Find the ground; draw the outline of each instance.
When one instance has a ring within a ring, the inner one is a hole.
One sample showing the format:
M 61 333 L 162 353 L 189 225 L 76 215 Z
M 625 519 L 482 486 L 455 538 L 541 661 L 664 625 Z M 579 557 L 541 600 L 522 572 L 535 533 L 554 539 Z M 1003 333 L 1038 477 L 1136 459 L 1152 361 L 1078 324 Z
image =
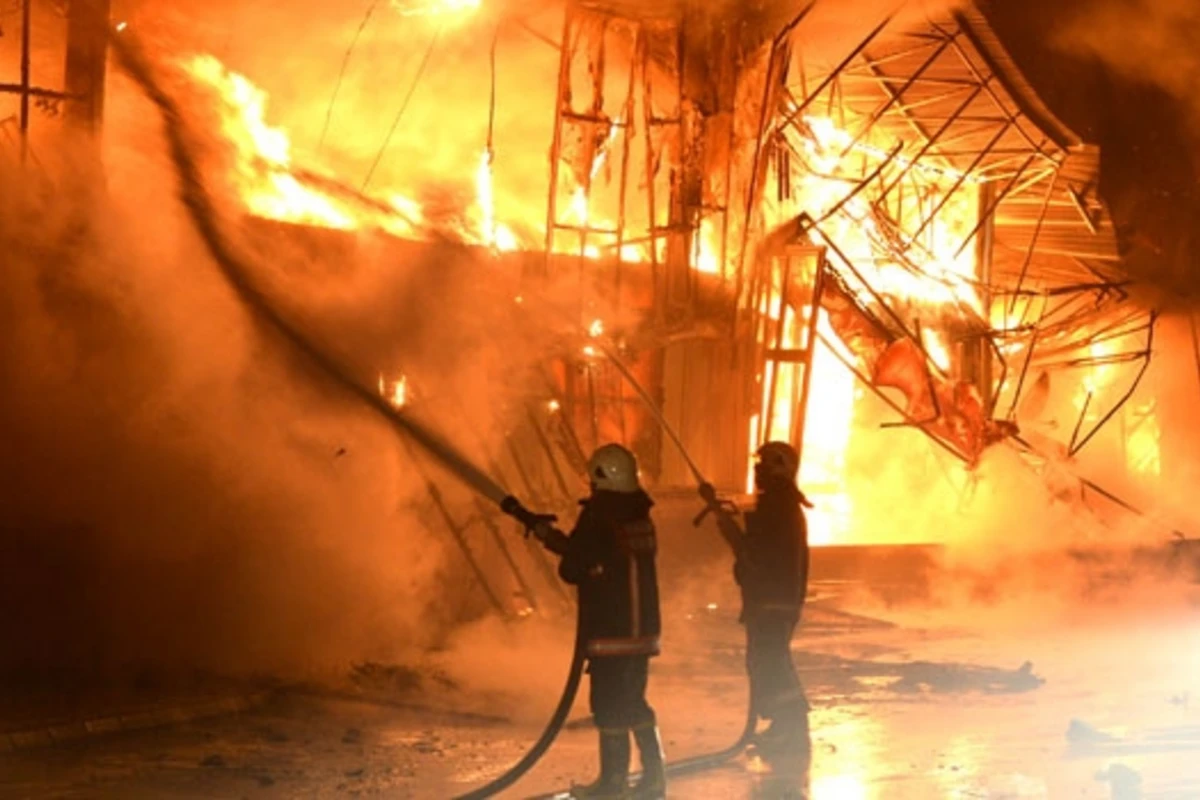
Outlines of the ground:
M 670 798 L 810 797 L 816 800 L 967 798 L 1200 798 L 1200 617 L 1195 606 L 1175 601 L 1067 610 L 1056 604 L 948 612 L 873 609 L 869 616 L 835 586 L 818 588 L 794 648 L 812 706 L 813 757 L 807 772 L 773 773 L 753 758 L 671 783 Z M 448 798 L 474 787 L 517 760 L 539 731 L 531 716 L 439 710 L 436 696 L 386 704 L 311 694 L 286 693 L 254 711 L 167 729 L 99 738 L 55 748 L 19 751 L 0 758 L 0 796 L 28 798 L 268 798 L 364 796 Z M 652 699 L 659 710 L 669 760 L 725 747 L 740 729 L 745 697 L 737 621 L 720 607 L 698 609 L 687 621 L 695 645 L 681 646 L 654 664 Z M 540 764 L 503 797 L 526 797 L 592 777 L 595 743 L 581 698 L 571 723 Z M 547 705 L 559 687 L 546 685 Z

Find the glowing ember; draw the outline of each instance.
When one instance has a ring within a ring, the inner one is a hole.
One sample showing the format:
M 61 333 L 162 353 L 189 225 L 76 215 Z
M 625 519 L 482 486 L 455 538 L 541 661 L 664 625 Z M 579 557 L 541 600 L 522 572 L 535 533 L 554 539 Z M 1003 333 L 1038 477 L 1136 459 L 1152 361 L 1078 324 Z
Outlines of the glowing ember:
M 599 319 L 595 319 L 588 328 L 588 335 L 593 338 L 597 338 L 603 334 L 604 330 L 603 322 Z
M 559 402 L 553 399 L 547 402 L 547 408 L 550 413 L 555 413 L 559 411 L 561 407 Z

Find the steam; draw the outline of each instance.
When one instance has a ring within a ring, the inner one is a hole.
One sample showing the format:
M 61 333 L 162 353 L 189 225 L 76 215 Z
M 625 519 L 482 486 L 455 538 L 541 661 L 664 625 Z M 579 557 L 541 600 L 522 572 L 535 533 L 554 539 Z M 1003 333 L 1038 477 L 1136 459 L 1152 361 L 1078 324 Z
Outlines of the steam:
M 101 193 L 85 156 L 69 157 L 51 177 L 54 190 L 5 162 L 4 184 L 21 188 L 6 195 L 0 213 L 0 240 L 6 249 L 3 434 L 24 469 L 4 486 L 5 602 L 28 613 L 7 616 L 0 633 L 6 643 L 0 669 L 101 675 L 137 667 L 292 675 L 329 672 L 355 661 L 410 659 L 437 641 L 450 625 L 479 610 L 479 596 L 457 553 L 447 554 L 439 519 L 420 513 L 424 487 L 392 430 L 298 359 L 288 345 L 248 312 L 211 263 L 174 197 L 176 181 L 152 130 L 138 121 L 154 118 L 124 85 L 110 104 L 109 191 Z M 465 398 L 431 416 L 445 424 L 463 408 L 486 447 L 500 416 L 494 409 L 514 386 L 479 364 L 519 365 L 527 340 L 503 334 L 506 306 L 470 272 L 480 266 L 452 249 L 438 253 L 439 271 L 413 258 L 398 263 L 368 241 L 356 261 L 328 273 L 336 260 L 326 245 L 284 247 L 249 228 L 238 235 L 272 255 L 258 264 L 291 310 L 320 323 L 316 332 L 336 341 L 375 343 L 356 352 L 360 365 L 398 362 L 416 374 L 437 374 L 428 395 Z M 399 295 L 419 299 L 397 318 L 390 303 Z M 351 310 L 367 323 L 350 326 Z
M 67 147 L 49 175 L 36 178 L 0 160 L 0 245 L 6 255 L 0 281 L 0 433 L 13 467 L 0 487 L 0 602 L 15 612 L 0 620 L 0 671 L 118 672 L 138 663 L 164 669 L 293 674 L 335 671 L 353 662 L 417 660 L 434 645 L 450 648 L 447 668 L 487 691 L 526 685 L 537 697 L 566 663 L 561 631 L 530 626 L 515 638 L 493 624 L 457 627 L 479 615 L 484 603 L 426 498 L 424 482 L 390 426 L 316 374 L 246 310 L 207 257 L 179 204 L 154 115 L 128 83 L 114 77 L 109 98 L 104 190 L 83 148 Z M 301 239 L 258 225 L 232 228 L 281 303 L 364 374 L 393 371 L 410 377 L 413 402 L 461 448 L 485 458 L 502 451 L 502 432 L 528 391 L 522 371 L 551 351 L 553 322 L 514 315 L 515 290 L 457 247 L 415 251 L 373 235 Z M 861 460 L 887 466 L 862 473 L 856 500 L 873 541 L 928 540 L 922 532 L 940 531 L 977 565 L 992 566 L 1053 544 L 1077 509 L 1059 506 L 1011 453 L 997 452 L 981 466 L 982 492 L 970 515 L 946 525 L 966 479 L 955 466 L 932 460 L 920 482 L 911 477 L 912 456 L 927 459 L 928 443 L 914 434 L 875 432 Z M 156 34 L 163 49 L 180 44 L 182 19 L 191 30 L 184 51 L 216 53 L 263 85 L 299 148 L 315 149 L 326 112 L 336 73 L 359 21 L 331 3 L 280 4 L 278 9 L 178 3 L 131 16 L 131 28 Z M 374 186 L 420 186 L 453 208 L 468 193 L 486 133 L 489 74 L 486 53 L 497 20 L 481 12 L 448 37 L 392 141 Z M 543 221 L 556 52 L 518 30 L 506 29 L 499 39 L 496 206 Z M 339 176 L 364 174 L 395 111 L 391 74 L 415 68 L 432 20 L 373 23 L 353 58 L 333 118 L 325 165 Z M 819 6 L 803 46 L 828 48 L 831 64 L 848 52 L 895 4 L 867 1 Z M 673 585 L 668 613 L 677 619 L 728 575 L 719 542 L 704 568 L 697 566 L 691 526 L 678 521 L 662 527 L 683 576 Z M 895 24 L 944 11 L 954 4 L 909 3 Z M 625 323 L 601 304 L 588 312 L 611 329 Z M 559 25 L 549 13 L 530 22 L 553 38 Z M 925 489 L 944 466 L 952 477 L 941 491 Z M 551 303 L 573 295 L 566 282 L 548 292 Z M 496 651 L 512 658 L 496 670 Z M 208 142 L 216 166 L 221 144 Z M 289 33 L 264 40 L 262 29 Z
M 401 650 L 420 641 L 419 623 L 431 600 L 413 590 L 440 570 L 443 556 L 435 538 L 397 536 L 396 505 L 412 498 L 393 449 L 375 443 L 393 441 L 385 427 L 296 368 L 277 342 L 257 328 L 208 264 L 177 208 L 162 164 L 124 151 L 121 189 L 102 196 L 91 183 L 62 177 L 53 195 L 39 195 L 29 175 L 5 174 L 5 185 L 23 188 L 5 195 L 0 234 L 6 251 L 2 423 L 15 474 L 4 486 L 5 603 L 26 613 L 5 616 L 0 667 L 100 672 L 142 662 L 156 666 L 227 671 L 328 668 L 363 648 Z M 408 605 L 387 601 L 394 592 L 408 597 Z

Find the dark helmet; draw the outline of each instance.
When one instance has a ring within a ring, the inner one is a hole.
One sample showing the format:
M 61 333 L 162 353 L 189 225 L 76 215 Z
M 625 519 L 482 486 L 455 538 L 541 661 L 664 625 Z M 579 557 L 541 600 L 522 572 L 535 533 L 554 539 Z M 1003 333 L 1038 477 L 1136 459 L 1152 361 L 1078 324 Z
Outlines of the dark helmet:
M 761 489 L 771 486 L 795 485 L 799 467 L 799 455 L 794 447 L 785 442 L 773 441 L 762 445 L 756 453 L 755 475 L 756 483 Z

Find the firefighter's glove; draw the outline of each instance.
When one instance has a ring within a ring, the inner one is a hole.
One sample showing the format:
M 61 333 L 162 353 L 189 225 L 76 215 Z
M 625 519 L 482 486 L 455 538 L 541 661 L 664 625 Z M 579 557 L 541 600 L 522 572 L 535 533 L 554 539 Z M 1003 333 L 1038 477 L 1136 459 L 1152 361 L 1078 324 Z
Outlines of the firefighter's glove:
M 566 553 L 568 537 L 564 533 L 549 523 L 556 518 L 548 515 L 550 519 L 536 526 L 528 532 L 538 539 L 547 550 L 560 556 Z
M 709 514 L 715 512 L 723 516 L 736 513 L 736 507 L 728 501 L 724 501 L 719 498 L 714 485 L 704 482 L 698 488 L 698 493 L 705 503 L 705 507 L 693 520 L 693 526 L 699 526 Z
M 556 521 L 557 517 L 551 514 L 538 514 L 527 509 L 514 497 L 510 495 L 504 498 L 500 504 L 501 511 L 519 521 L 526 528 L 526 535 L 534 533 L 537 528 L 547 526 Z

